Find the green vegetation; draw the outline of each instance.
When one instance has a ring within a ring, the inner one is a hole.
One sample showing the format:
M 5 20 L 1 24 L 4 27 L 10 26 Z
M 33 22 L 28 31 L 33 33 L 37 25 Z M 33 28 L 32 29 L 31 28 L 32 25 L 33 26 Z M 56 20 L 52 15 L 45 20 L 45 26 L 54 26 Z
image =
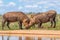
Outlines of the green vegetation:
M 60 30 L 60 15 L 57 15 L 57 17 L 56 17 L 56 22 L 58 23 L 56 24 L 56 28 L 52 28 L 52 27 L 50 27 L 50 22 L 47 23 L 44 23 L 42 24 L 43 28 L 38 28 L 36 24 L 35 27 L 33 26 L 29 30 Z M 19 25 L 18 25 L 18 22 L 14 22 L 14 23 L 12 23 L 9 25 L 11 29 L 11 30 L 19 30 Z M 2 30 L 2 16 L 0 16 L 0 30 Z M 6 26 L 6 23 L 4 28 L 5 30 L 9 30 L 8 27 Z M 23 27 L 24 27 L 24 26 Z M 49 28 L 50 27 L 50 28 Z

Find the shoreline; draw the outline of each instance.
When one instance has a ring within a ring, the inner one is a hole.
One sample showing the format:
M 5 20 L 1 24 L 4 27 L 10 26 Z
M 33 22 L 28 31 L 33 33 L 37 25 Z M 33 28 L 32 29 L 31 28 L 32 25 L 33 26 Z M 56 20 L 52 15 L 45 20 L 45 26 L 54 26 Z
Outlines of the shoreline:
M 34 36 L 41 37 L 60 37 L 60 31 L 56 30 L 1 30 L 0 32 L 0 36 L 26 36 L 30 37 Z

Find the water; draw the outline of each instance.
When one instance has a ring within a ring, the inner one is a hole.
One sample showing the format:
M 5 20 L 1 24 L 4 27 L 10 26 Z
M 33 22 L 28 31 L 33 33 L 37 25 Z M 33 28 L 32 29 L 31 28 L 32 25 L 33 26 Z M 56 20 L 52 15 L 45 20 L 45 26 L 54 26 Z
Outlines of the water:
M 0 36 L 0 40 L 50 40 L 52 39 L 50 38 L 48 38 L 44 37 L 40 39 L 41 38 L 35 37 L 27 37 L 21 36 L 23 37 L 17 36 Z M 54 40 L 60 40 L 60 38 L 57 38 Z M 53 37 L 52 40 L 53 40 L 55 39 Z

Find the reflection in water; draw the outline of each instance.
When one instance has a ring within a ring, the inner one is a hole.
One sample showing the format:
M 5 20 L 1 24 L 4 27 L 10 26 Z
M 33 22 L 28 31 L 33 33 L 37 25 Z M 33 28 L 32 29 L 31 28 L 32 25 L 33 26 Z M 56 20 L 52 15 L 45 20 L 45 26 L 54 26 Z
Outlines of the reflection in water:
M 9 36 L 2 36 L 2 40 L 9 40 Z
M 19 40 L 22 40 L 22 37 L 19 37 Z
M 2 40 L 18 40 L 20 39 L 16 36 L 2 36 Z
M 48 38 L 42 37 L 44 38 L 36 37 L 27 37 L 21 36 L 23 37 L 19 36 L 0 36 L 0 40 L 60 40 L 60 38 L 54 38 L 50 39 L 52 38 Z

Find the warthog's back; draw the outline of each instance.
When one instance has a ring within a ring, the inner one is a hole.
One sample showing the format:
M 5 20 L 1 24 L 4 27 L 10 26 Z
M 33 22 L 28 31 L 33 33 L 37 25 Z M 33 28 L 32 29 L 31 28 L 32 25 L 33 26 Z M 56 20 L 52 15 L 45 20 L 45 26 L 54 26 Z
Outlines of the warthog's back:
M 13 22 L 19 20 L 23 20 L 28 17 L 22 12 L 7 12 L 7 13 L 3 15 L 3 18 L 9 21 Z
M 35 21 L 38 22 L 40 21 L 44 23 L 50 21 L 50 18 L 52 18 L 56 17 L 56 11 L 52 10 L 51 10 L 47 12 L 43 12 L 34 16 L 33 18 L 35 18 Z
M 36 23 L 38 21 L 39 23 L 39 21 L 44 23 L 49 21 L 49 18 L 46 14 L 42 13 L 42 14 L 35 16 Z
M 48 16 L 51 17 L 51 18 L 56 16 L 57 12 L 55 10 L 52 10 L 48 11 Z

